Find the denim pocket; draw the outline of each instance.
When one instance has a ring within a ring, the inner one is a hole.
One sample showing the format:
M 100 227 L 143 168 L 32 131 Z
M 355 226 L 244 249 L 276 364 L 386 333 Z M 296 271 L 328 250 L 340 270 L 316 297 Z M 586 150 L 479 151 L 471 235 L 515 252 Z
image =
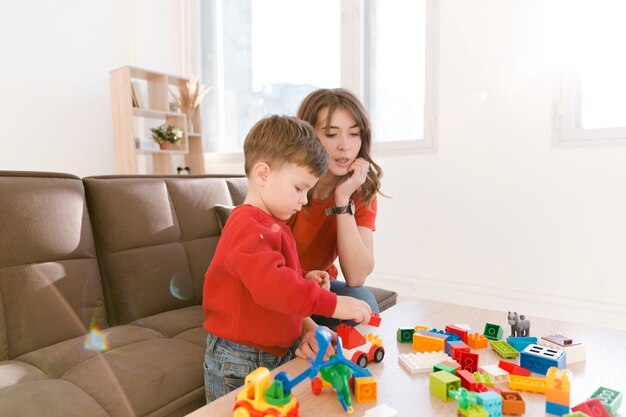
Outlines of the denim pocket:
M 247 361 L 232 357 L 230 358 L 223 358 L 225 359 L 222 366 L 222 373 L 224 382 L 229 388 L 234 389 L 238 388 L 244 384 L 245 378 L 254 368 L 253 364 Z

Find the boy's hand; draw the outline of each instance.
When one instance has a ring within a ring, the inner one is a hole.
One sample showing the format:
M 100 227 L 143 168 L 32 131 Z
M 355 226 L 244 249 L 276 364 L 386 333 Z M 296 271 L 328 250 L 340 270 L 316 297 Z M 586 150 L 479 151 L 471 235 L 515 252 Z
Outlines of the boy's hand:
M 322 289 L 329 290 L 330 288 L 330 277 L 328 272 L 319 270 L 311 270 L 303 277 L 308 280 L 313 279 L 318 283 Z
M 335 310 L 332 316 L 334 318 L 345 320 L 352 320 L 359 323 L 363 322 L 367 323 L 370 319 L 372 314 L 371 307 L 364 301 L 348 296 L 337 296 L 337 302 Z

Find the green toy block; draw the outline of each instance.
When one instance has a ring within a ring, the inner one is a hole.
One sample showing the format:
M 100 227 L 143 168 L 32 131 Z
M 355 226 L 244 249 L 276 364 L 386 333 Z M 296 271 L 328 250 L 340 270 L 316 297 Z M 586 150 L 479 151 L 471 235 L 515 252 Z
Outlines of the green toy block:
M 414 330 L 413 328 L 399 328 L 397 332 L 397 340 L 399 343 L 403 343 L 408 344 L 412 343 L 413 338 Z
M 462 407 L 457 406 L 457 417 L 459 416 L 468 417 L 488 417 L 488 413 L 483 407 L 476 405 L 472 405 L 465 409 L 460 408 Z
M 586 414 L 587 413 L 579 412 L 573 412 L 575 413 L 571 413 L 563 415 L 562 417 L 591 417 Z
M 512 359 L 519 357 L 519 352 L 505 341 L 493 340 L 490 343 L 491 348 L 503 358 Z
M 440 363 L 433 366 L 433 372 L 441 371 L 445 371 L 451 373 L 452 375 L 456 375 L 456 369 L 453 368 L 449 366 Z
M 481 383 L 488 386 L 494 386 L 494 382 L 490 375 L 486 373 L 484 373 L 474 372 L 473 375 L 475 379 L 476 383 Z
M 502 327 L 496 324 L 488 323 L 486 323 L 485 326 L 483 334 L 486 338 L 493 340 L 500 340 L 503 336 L 504 331 L 503 331 Z
M 611 416 L 615 416 L 617 411 L 620 407 L 622 402 L 623 397 L 622 393 L 608 388 L 603 387 L 599 387 L 592 395 L 589 399 L 599 398 L 602 403 L 610 414 Z
M 453 375 L 446 371 L 438 371 L 430 374 L 430 393 L 436 396 L 444 401 L 449 401 L 453 399 L 450 397 L 448 391 L 452 389 L 458 390 L 461 385 L 461 380 L 457 376 Z

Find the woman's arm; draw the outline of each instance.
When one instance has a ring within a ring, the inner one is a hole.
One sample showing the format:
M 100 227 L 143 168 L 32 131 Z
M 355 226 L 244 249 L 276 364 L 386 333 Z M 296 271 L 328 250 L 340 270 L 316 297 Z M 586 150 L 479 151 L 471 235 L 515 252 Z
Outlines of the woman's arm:
M 347 214 L 341 214 L 337 216 L 337 238 L 338 256 L 341 269 L 346 281 L 347 285 L 351 287 L 356 287 L 364 285 L 367 277 L 374 269 L 373 241 L 373 231 L 367 227 L 357 226 L 354 216 Z

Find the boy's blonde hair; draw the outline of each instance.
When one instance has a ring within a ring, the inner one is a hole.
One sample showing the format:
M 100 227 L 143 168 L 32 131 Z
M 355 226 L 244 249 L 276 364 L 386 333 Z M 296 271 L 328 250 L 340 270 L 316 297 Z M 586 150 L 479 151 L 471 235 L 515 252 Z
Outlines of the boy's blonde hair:
M 276 168 L 285 163 L 292 163 L 309 169 L 313 175 L 319 178 L 325 174 L 329 165 L 328 156 L 323 146 L 317 137 L 315 129 L 307 122 L 291 116 L 284 116 L 272 115 L 259 120 L 250 130 L 244 141 L 245 172 L 247 176 L 251 173 L 252 167 L 259 162 L 266 162 L 271 168 Z

